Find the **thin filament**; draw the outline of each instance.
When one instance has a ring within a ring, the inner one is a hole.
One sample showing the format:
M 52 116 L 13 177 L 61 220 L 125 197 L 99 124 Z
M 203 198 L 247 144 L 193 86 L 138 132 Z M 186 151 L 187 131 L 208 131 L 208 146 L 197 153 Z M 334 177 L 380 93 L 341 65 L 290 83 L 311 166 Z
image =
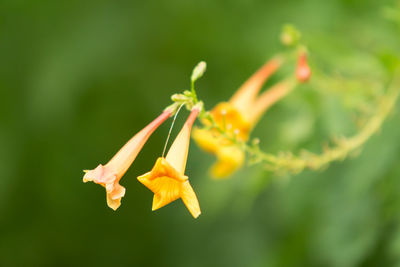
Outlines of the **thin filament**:
M 162 157 L 164 157 L 165 153 L 168 143 L 173 127 L 178 114 L 184 104 L 181 104 L 175 114 L 169 130 L 169 132 L 164 146 L 162 154 Z

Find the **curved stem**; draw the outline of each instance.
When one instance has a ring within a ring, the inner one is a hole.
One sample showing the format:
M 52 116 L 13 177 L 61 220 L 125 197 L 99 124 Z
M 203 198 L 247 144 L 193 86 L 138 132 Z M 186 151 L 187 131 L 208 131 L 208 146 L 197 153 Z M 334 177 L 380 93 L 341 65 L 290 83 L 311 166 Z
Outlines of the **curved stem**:
M 290 153 L 284 153 L 280 155 L 274 155 L 261 151 L 258 146 L 252 146 L 247 143 L 240 141 L 225 132 L 226 131 L 217 124 L 209 113 L 201 114 L 201 118 L 208 120 L 211 124 L 210 128 L 217 130 L 222 136 L 234 144 L 239 146 L 253 158 L 256 163 L 263 163 L 267 165 L 268 169 L 276 171 L 288 171 L 294 173 L 298 173 L 305 169 L 310 169 L 317 170 L 327 165 L 331 162 L 344 159 L 351 153 L 362 147 L 369 139 L 373 135 L 379 130 L 387 117 L 394 108 L 400 93 L 400 74 L 394 80 L 388 89 L 386 94 L 381 98 L 377 112 L 371 117 L 359 133 L 349 138 L 344 138 L 338 141 L 335 147 L 326 149 L 322 154 L 304 153 L 300 156 L 296 156 Z

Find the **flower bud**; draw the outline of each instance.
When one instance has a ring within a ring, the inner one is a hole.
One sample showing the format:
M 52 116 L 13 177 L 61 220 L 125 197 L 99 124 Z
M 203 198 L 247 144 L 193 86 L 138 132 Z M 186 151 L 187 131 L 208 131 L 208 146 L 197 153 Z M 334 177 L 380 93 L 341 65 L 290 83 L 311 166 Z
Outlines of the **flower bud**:
M 202 61 L 197 64 L 197 65 L 193 70 L 191 77 L 191 81 L 194 82 L 203 76 L 203 75 L 206 70 L 206 62 Z
M 299 55 L 297 67 L 296 72 L 296 76 L 297 80 L 301 83 L 307 82 L 310 78 L 311 74 L 311 70 L 308 64 L 307 59 L 307 54 L 304 52 Z
M 300 41 L 301 35 L 300 31 L 297 30 L 293 25 L 289 24 L 285 25 L 284 24 L 280 37 L 282 44 L 286 46 L 295 46 Z

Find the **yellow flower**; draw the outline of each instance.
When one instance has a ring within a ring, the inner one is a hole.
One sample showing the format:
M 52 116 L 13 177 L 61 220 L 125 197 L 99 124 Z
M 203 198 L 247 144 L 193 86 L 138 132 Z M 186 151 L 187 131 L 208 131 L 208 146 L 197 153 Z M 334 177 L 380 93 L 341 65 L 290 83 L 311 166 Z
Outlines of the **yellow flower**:
M 190 138 L 190 134 L 192 126 L 199 112 L 199 108 L 195 107 L 178 135 L 172 145 L 166 157 L 166 158 L 161 157 L 157 159 L 156 163 L 151 171 L 137 178 L 140 182 L 148 188 L 154 193 L 152 209 L 154 211 L 180 198 L 181 198 L 184 203 L 194 218 L 197 218 L 201 213 L 198 200 L 194 191 L 189 182 L 188 177 L 184 175 L 188 153 Z
M 84 170 L 85 174 L 83 178 L 83 182 L 93 181 L 95 183 L 102 185 L 106 190 L 107 205 L 115 211 L 121 204 L 121 199 L 125 194 L 125 188 L 119 184 L 121 178 L 131 165 L 147 140 L 150 136 L 171 114 L 171 110 L 166 110 L 158 117 L 128 141 L 106 165 L 100 165 L 92 170 Z
M 203 149 L 208 152 L 216 155 L 218 161 L 211 167 L 211 175 L 217 178 L 223 178 L 229 176 L 242 166 L 245 159 L 245 155 L 241 148 L 228 139 L 235 138 L 240 141 L 248 141 L 250 133 L 267 109 L 293 89 L 295 82 L 288 80 L 278 83 L 260 95 L 258 95 L 264 83 L 282 64 L 282 59 L 276 58 L 267 62 L 241 86 L 228 102 L 219 103 L 211 112 L 212 117 L 220 129 L 223 129 L 228 138 L 222 135 L 217 129 L 197 128 L 193 129 L 193 137 L 198 145 Z M 210 126 L 210 122 L 206 120 L 202 121 L 206 126 Z

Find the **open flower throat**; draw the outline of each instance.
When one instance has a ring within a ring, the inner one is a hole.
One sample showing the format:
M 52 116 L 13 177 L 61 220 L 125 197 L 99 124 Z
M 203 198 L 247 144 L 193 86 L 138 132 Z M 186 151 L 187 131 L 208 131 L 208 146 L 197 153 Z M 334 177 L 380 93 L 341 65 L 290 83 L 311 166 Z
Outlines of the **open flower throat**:
M 248 118 L 238 110 L 235 106 L 228 102 L 221 102 L 211 111 L 211 115 L 220 128 L 224 129 L 231 137 L 235 137 L 243 141 L 247 141 L 250 133 L 251 128 L 251 124 Z

